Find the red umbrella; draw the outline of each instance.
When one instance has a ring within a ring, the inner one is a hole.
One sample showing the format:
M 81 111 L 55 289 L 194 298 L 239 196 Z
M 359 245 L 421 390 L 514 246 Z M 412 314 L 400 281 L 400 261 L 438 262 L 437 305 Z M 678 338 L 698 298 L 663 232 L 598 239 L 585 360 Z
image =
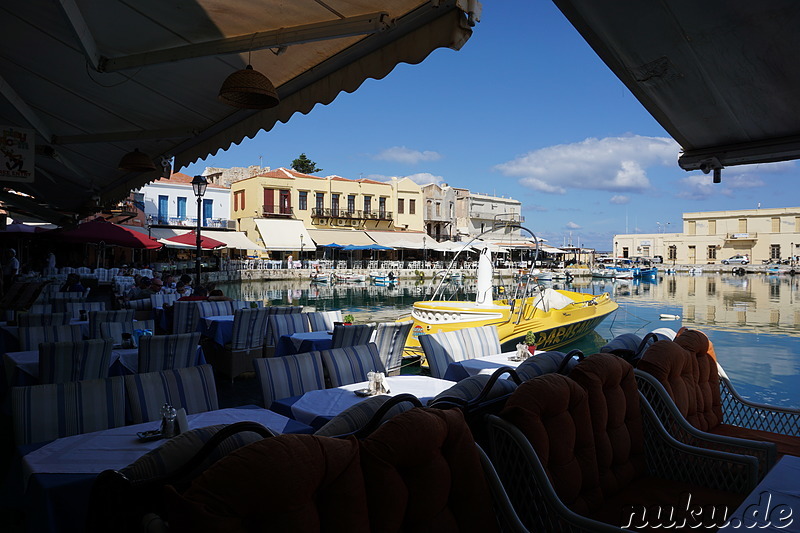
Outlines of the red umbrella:
M 80 224 L 77 228 L 62 230 L 54 230 L 60 232 L 59 237 L 68 242 L 81 243 L 104 243 L 108 245 L 116 245 L 131 248 L 157 249 L 163 247 L 160 243 L 143 233 L 127 229 L 123 227 L 100 218 Z
M 190 232 L 163 240 L 181 244 L 196 246 L 197 236 L 196 231 L 190 231 Z M 201 234 L 201 248 L 206 249 L 214 249 L 227 246 L 224 242 L 205 236 Z

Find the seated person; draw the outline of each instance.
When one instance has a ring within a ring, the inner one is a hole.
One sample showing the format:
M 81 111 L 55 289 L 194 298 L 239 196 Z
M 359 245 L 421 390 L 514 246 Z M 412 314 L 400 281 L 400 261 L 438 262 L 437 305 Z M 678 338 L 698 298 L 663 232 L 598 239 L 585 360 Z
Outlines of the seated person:
M 198 286 L 190 296 L 183 296 L 176 301 L 205 301 L 209 299 L 206 288 L 202 286 Z
M 163 286 L 163 281 L 158 278 L 153 278 L 150 282 L 148 288 L 142 291 L 143 298 L 147 298 L 151 295 L 160 293 Z
M 233 301 L 233 299 L 224 295 L 223 291 L 219 289 L 213 289 L 208 294 L 208 301 Z
M 137 300 L 147 298 L 149 298 L 150 294 L 148 291 L 151 282 L 150 278 L 146 277 L 141 277 L 137 284 L 130 289 L 126 295 L 126 300 Z
M 179 298 L 185 296 L 189 296 L 192 292 L 190 288 L 186 286 L 184 282 L 179 281 L 175 285 L 176 293 L 179 294 Z
M 75 273 L 70 273 L 67 277 L 66 281 L 62 287 L 60 292 L 85 292 L 85 288 L 81 283 L 80 275 Z

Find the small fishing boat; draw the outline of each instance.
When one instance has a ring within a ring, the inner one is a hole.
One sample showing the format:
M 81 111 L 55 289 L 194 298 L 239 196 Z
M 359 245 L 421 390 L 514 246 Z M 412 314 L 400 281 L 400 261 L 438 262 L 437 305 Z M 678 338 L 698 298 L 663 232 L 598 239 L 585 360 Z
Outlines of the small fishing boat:
M 616 272 L 613 268 L 608 268 L 602 264 L 597 267 L 590 270 L 593 278 L 611 279 L 616 277 Z
M 701 267 L 691 267 L 688 269 L 688 273 L 692 275 L 702 275 L 704 271 Z
M 342 273 L 337 272 L 333 274 L 335 281 L 346 282 L 362 282 L 366 281 L 366 274 L 358 274 L 350 272 L 346 272 Z
M 519 283 L 508 298 L 493 300 L 493 271 L 489 249 L 484 249 L 479 257 L 477 297 L 475 301 L 448 301 L 437 299 L 441 285 L 435 291 L 432 300 L 415 302 L 410 318 L 415 322 L 406 343 L 405 356 L 421 356 L 422 352 L 418 339 L 420 335 L 488 325 L 496 325 L 503 351 L 513 351 L 529 330 L 537 334 L 539 349 L 549 350 L 557 348 L 579 339 L 594 330 L 601 321 L 619 307 L 607 293 L 597 295 L 554 289 L 542 286 L 533 279 L 537 276 L 531 272 L 528 281 Z
M 312 283 L 328 283 L 331 279 L 330 273 L 318 272 L 313 272 L 310 277 Z

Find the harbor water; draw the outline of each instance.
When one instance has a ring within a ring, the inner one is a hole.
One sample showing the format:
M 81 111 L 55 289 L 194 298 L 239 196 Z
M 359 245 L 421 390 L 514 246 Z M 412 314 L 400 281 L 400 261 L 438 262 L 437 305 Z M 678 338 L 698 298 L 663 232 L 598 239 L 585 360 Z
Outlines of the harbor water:
M 622 280 L 614 281 L 577 277 L 570 283 L 552 283 L 553 287 L 598 294 L 608 291 L 620 307 L 592 333 L 563 350 L 578 348 L 586 354 L 594 353 L 610 339 L 626 332 L 642 336 L 656 328 L 667 327 L 677 330 L 682 326 L 704 331 L 713 342 L 720 362 L 740 394 L 754 401 L 800 408 L 800 306 L 793 301 L 800 296 L 800 276 L 752 274 L 741 276 L 717 273 L 696 275 L 682 274 L 669 275 L 661 274 L 654 281 Z M 434 291 L 431 282 L 403 280 L 392 286 L 378 286 L 367 283 L 313 284 L 307 281 L 288 280 L 284 281 L 251 281 L 220 286 L 230 297 L 268 302 L 273 305 L 301 305 L 322 310 L 341 309 L 344 314 L 353 314 L 357 322 L 392 321 L 409 314 L 415 301 L 429 299 Z M 446 286 L 447 299 L 474 299 L 474 279 L 451 283 Z M 680 317 L 672 320 L 660 319 L 662 314 Z M 511 279 L 498 280 L 511 285 Z

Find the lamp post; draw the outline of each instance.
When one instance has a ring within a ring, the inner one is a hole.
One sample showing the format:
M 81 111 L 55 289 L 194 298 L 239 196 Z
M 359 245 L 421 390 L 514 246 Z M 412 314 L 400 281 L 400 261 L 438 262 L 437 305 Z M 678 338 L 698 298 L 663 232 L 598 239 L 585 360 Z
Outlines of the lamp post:
M 194 194 L 197 198 L 197 219 L 196 242 L 196 286 L 200 286 L 201 272 L 201 237 L 202 215 L 202 198 L 206 191 L 207 185 L 207 179 L 201 175 L 196 175 L 191 182 Z
M 302 233 L 300 235 L 300 255 L 301 269 L 303 266 L 303 257 L 304 241 L 304 237 Z
M 426 241 L 426 236 L 423 236 L 423 268 L 424 270 L 427 266 L 427 260 Z

